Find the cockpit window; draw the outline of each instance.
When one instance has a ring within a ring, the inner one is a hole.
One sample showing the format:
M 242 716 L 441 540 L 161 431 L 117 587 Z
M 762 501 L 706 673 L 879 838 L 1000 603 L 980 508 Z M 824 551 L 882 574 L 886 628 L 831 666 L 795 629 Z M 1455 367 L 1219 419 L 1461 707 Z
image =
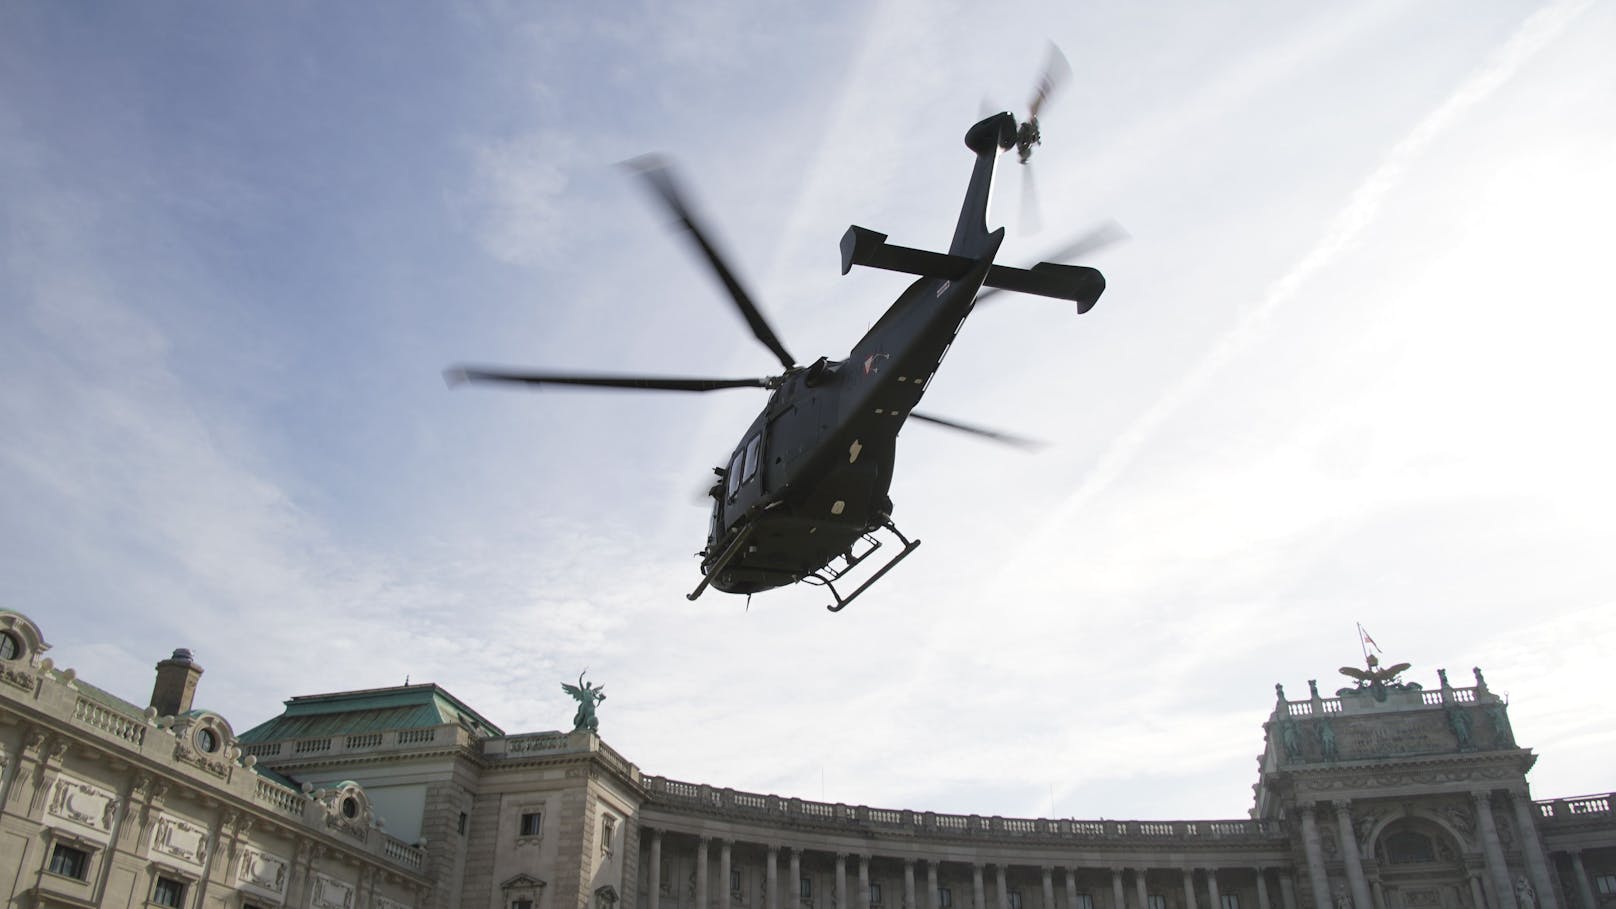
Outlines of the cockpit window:
M 742 483 L 749 482 L 755 477 L 760 459 L 761 435 L 751 437 L 745 448 L 745 463 L 742 478 Z
M 737 451 L 734 456 L 727 472 L 727 497 L 734 500 L 742 481 L 741 476 L 743 461 L 743 452 Z

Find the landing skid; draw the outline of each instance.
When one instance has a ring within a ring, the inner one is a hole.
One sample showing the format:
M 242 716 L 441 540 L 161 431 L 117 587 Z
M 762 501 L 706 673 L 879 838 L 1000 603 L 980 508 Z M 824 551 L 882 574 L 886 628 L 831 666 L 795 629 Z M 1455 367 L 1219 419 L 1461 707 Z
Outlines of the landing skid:
M 880 548 L 883 543 L 871 532 L 862 537 L 869 545 L 863 552 L 856 555 L 850 550 L 842 559 L 846 562 L 839 568 L 828 564 L 824 569 L 801 578 L 804 582 L 823 586 L 828 589 L 836 602 L 826 606 L 828 611 L 839 612 L 905 558 L 920 545 L 920 540 L 909 541 L 888 518 L 882 522 L 881 527 L 891 532 L 903 546 L 902 550 L 848 595 L 844 598 L 834 587 L 834 583 Z

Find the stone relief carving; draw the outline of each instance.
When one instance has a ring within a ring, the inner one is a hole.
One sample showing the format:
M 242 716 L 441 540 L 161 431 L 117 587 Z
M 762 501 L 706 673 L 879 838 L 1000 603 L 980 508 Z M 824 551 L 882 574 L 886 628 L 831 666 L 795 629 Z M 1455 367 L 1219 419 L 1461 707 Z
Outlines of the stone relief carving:
M 376 897 L 377 909 L 412 909 L 409 905 L 379 895 Z
M 206 862 L 208 832 L 205 828 L 180 818 L 165 813 L 159 815 L 153 829 L 151 849 L 179 862 L 200 867 Z
M 353 886 L 322 874 L 316 874 L 315 878 L 311 904 L 316 909 L 353 909 L 354 893 Z
M 244 850 L 238 874 L 238 882 L 278 895 L 284 895 L 289 872 L 289 860 L 277 855 L 252 848 Z
M 110 791 L 61 775 L 53 785 L 47 811 L 51 815 L 104 836 L 110 833 L 119 803 L 117 795 Z
M 1336 836 L 1333 830 L 1327 826 L 1323 826 L 1320 830 L 1320 834 L 1321 844 L 1324 855 L 1328 858 L 1333 858 L 1337 856 L 1340 851 Z
M 1518 905 L 1522 909 L 1537 909 L 1538 903 L 1537 894 L 1524 875 L 1517 877 L 1514 889 Z

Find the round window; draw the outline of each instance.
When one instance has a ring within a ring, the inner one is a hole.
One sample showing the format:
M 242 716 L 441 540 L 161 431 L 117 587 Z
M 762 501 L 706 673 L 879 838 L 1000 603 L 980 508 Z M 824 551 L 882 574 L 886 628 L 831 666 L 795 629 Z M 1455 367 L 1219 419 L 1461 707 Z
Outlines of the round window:
M 344 817 L 351 819 L 356 818 L 359 812 L 359 805 L 357 799 L 351 795 L 343 799 L 341 805 L 341 810 Z
M 15 635 L 8 631 L 0 633 L 0 660 L 11 660 L 17 658 L 22 652 L 21 643 Z
M 197 733 L 196 738 L 197 747 L 204 753 L 213 753 L 219 748 L 219 739 L 216 733 L 211 729 L 203 726 Z

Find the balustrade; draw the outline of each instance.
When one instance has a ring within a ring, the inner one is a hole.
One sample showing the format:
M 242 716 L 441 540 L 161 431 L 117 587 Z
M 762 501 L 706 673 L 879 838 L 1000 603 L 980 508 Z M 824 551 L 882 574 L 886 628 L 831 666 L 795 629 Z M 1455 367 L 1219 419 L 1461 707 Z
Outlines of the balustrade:
M 106 732 L 122 740 L 138 746 L 143 745 L 148 725 L 144 716 L 129 716 L 82 697 L 79 697 L 75 706 L 73 719 L 93 728 Z
M 908 811 L 836 804 L 736 791 L 656 777 L 643 778 L 653 804 L 685 806 L 774 822 L 799 822 L 825 826 L 858 829 L 890 830 L 896 833 L 947 836 L 1000 836 L 1013 838 L 1078 839 L 1112 838 L 1175 839 L 1184 841 L 1217 840 L 1263 841 L 1283 838 L 1280 820 L 1132 821 L 1068 820 L 988 817 Z

